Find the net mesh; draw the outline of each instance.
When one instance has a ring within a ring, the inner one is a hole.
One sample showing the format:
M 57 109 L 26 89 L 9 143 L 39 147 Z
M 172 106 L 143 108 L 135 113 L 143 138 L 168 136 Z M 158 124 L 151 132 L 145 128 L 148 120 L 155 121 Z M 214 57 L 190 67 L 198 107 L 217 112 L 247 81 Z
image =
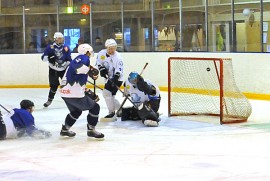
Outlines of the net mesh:
M 219 59 L 179 58 L 169 58 L 169 115 L 173 116 L 176 115 L 206 115 L 217 115 L 221 116 L 221 121 L 225 123 L 232 122 L 239 122 L 246 121 L 252 112 L 251 106 L 247 98 L 241 93 L 236 84 L 234 78 L 232 63 L 231 59 Z M 220 90 L 220 85 L 224 85 Z M 220 95 L 224 95 L 221 99 Z M 222 111 L 220 110 L 222 106 Z

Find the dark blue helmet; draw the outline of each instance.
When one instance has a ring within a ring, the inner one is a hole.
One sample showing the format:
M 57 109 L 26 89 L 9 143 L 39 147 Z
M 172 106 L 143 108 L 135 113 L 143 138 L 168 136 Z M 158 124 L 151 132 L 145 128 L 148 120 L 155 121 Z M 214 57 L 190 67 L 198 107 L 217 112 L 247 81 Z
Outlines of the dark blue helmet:
M 136 72 L 131 72 L 128 77 L 128 80 L 131 84 L 136 85 L 137 83 L 137 78 L 139 74 Z
M 34 103 L 32 101 L 28 100 L 22 100 L 20 103 L 21 108 L 24 109 L 31 109 L 29 108 L 34 107 Z

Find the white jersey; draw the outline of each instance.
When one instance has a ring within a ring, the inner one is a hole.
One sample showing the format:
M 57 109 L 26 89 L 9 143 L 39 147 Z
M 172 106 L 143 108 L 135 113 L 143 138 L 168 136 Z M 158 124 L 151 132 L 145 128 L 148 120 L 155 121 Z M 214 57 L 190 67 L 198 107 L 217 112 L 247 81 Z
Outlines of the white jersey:
M 5 124 L 6 128 L 6 139 L 13 139 L 17 138 L 17 135 L 18 133 L 16 129 L 12 120 L 11 121 L 11 117 L 14 113 L 13 109 L 12 111 L 11 109 L 10 113 L 3 115 L 3 120 Z
M 130 95 L 131 98 L 134 103 L 138 106 L 142 103 L 147 102 L 153 99 L 159 99 L 160 93 L 160 92 L 159 88 L 155 85 L 149 80 L 148 79 L 144 79 L 144 80 L 147 84 L 155 87 L 156 89 L 156 94 L 154 95 L 150 95 L 146 94 L 138 89 L 138 88 L 129 82 L 128 80 L 124 82 L 125 88 L 125 93 Z
M 120 73 L 120 78 L 117 80 L 122 81 L 124 80 L 123 73 L 123 60 L 119 52 L 115 51 L 116 52 L 112 55 L 108 55 L 107 53 L 107 49 L 104 49 L 100 51 L 97 56 L 96 65 L 98 67 L 100 65 L 106 68 L 108 72 L 108 76 L 110 79 L 114 77 L 115 73 L 118 72 Z

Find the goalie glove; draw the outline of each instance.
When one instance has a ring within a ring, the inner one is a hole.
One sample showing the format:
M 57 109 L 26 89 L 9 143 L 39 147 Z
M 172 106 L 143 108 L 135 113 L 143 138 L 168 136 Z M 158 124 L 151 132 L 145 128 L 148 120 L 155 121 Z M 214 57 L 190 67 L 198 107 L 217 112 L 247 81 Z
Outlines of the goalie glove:
M 90 68 L 87 74 L 88 74 L 88 76 L 92 78 L 94 80 L 96 80 L 98 78 L 99 70 L 91 66 L 90 67 Z
M 139 75 L 137 77 L 137 87 L 138 89 L 146 94 L 151 95 L 155 95 L 156 93 L 156 88 L 154 86 L 146 84 L 148 83 L 146 82 L 145 82 L 143 78 Z
M 100 101 L 99 100 L 99 99 L 98 95 L 97 95 L 89 89 L 87 89 L 86 88 L 85 95 L 89 97 L 96 102 Z

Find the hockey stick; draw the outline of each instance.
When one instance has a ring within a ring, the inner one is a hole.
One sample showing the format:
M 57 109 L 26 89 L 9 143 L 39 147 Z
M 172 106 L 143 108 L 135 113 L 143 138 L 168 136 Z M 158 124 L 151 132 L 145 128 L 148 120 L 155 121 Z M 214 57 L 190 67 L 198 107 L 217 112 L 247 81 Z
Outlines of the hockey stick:
M 96 96 L 96 85 L 95 87 L 96 83 L 96 80 L 94 80 L 94 93 Z
M 116 115 L 118 115 L 120 111 L 129 97 L 129 95 L 125 95 L 124 93 L 125 97 L 125 98 L 119 108 L 116 113 Z M 140 74 L 141 76 L 147 66 L 148 65 L 148 61 L 143 68 Z
M 1 103 L 0 105 L 3 109 L 9 113 L 11 112 L 9 111 L 8 111 Z
M 95 84 L 95 81 L 94 82 L 94 83 L 93 83 L 89 81 L 86 81 L 89 83 L 95 86 L 93 87 L 96 88 L 94 87 L 101 89 L 99 90 L 103 90 L 104 89 L 100 87 Z M 94 90 L 95 90 L 96 89 L 94 89 Z

